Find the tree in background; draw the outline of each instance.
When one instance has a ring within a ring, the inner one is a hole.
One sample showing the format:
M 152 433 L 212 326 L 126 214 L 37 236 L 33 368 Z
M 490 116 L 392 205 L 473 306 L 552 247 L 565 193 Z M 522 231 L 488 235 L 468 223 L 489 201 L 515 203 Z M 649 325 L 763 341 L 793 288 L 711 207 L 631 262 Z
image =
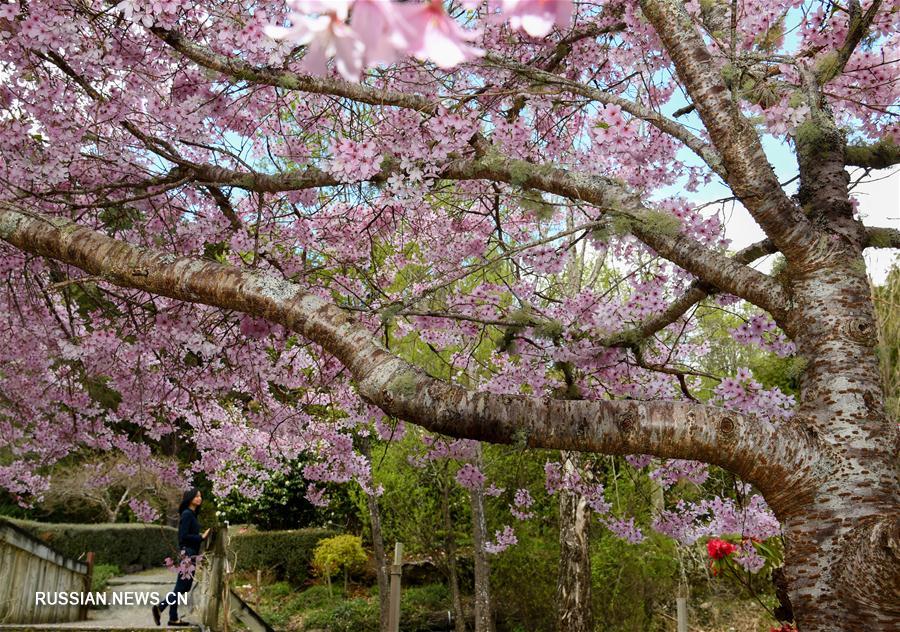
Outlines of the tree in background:
M 169 523 L 175 514 L 183 492 L 181 488 L 177 463 L 169 462 L 168 476 L 162 476 L 159 468 L 144 468 L 141 463 L 130 463 L 120 455 L 106 454 L 94 459 L 88 459 L 65 465 L 60 464 L 55 467 L 50 478 L 50 485 L 38 506 L 38 511 L 50 516 L 56 515 L 63 516 L 70 521 L 95 522 L 117 522 L 129 512 L 131 516 L 142 522 L 154 522 L 163 518 Z
M 894 3 L 850 1 L 845 7 L 779 0 L 763 3 L 599 2 L 312 2 L 243 2 L 35 1 L 0 7 L 4 72 L 1 223 L 3 295 L 0 483 L 23 500 L 46 486 L 45 467 L 76 449 L 118 449 L 135 461 L 148 459 L 149 446 L 176 432 L 199 452 L 191 470 L 209 472 L 221 492 L 235 485 L 242 471 L 279 470 L 303 452 L 316 457 L 303 476 L 325 484 L 356 480 L 370 486 L 370 464 L 353 450 L 352 431 L 395 417 L 453 437 L 549 449 L 641 455 L 717 464 L 757 488 L 769 506 L 755 505 L 761 526 L 774 511 L 787 542 L 784 571 L 796 622 L 806 631 L 897 628 L 897 424 L 887 417 L 864 248 L 900 246 L 898 230 L 864 226 L 854 211 L 847 168 L 878 169 L 897 163 L 896 96 L 897 9 Z M 695 304 L 741 300 L 765 313 L 735 335 L 741 342 L 800 356 L 797 399 L 757 383 L 744 368 L 719 382 L 709 403 L 697 402 Z M 690 191 L 713 178 L 725 185 L 767 235 L 761 243 L 729 254 L 720 221 L 667 191 Z M 605 294 L 590 288 L 563 300 L 548 291 L 578 242 L 628 269 Z M 800 173 L 795 195 L 779 182 L 762 147 L 764 134 L 788 139 Z M 558 397 L 558 361 L 568 362 L 583 375 L 582 399 Z M 515 347 L 482 360 L 474 352 L 483 340 L 515 330 Z M 785 258 L 778 275 L 766 275 L 749 264 L 776 251 Z M 431 350 L 446 370 L 437 377 L 418 359 Z M 322 504 L 325 490 L 312 482 L 306 496 Z

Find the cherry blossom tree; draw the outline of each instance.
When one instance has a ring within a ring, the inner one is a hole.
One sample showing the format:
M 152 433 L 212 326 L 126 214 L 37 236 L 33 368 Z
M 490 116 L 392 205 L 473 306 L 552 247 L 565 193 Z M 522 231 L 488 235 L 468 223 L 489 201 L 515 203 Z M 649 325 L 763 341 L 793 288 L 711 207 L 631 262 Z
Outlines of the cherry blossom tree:
M 864 248 L 900 246 L 900 230 L 863 225 L 855 208 L 852 179 L 898 163 L 898 6 L 896 1 L 694 0 L 485 0 L 392 3 L 385 0 L 123 0 L 25 0 L 0 5 L 0 181 L 0 271 L 3 275 L 0 339 L 0 484 L 24 501 L 46 489 L 46 467 L 79 449 L 115 450 L 152 467 L 152 444 L 174 434 L 197 445 L 196 469 L 213 475 L 217 491 L 228 492 L 245 473 L 278 469 L 302 452 L 317 456 L 303 476 L 311 480 L 372 482 L 368 461 L 353 451 L 353 431 L 396 432 L 398 419 L 456 438 L 570 451 L 646 455 L 677 461 L 658 476 L 697 476 L 697 461 L 725 468 L 756 488 L 779 523 L 786 545 L 784 576 L 800 630 L 896 629 L 900 623 L 900 519 L 897 507 L 897 422 L 886 417 Z M 696 335 L 696 313 L 742 301 L 759 311 L 735 339 L 794 357 L 801 389 L 797 401 L 739 371 L 699 398 L 704 341 Z M 765 232 L 765 241 L 731 252 L 719 216 L 694 207 L 685 196 L 710 182 L 723 184 Z M 666 515 L 658 525 L 690 542 L 701 516 L 738 511 L 712 504 Z M 783 142 L 797 161 L 798 178 L 780 183 L 764 149 Z M 437 378 L 403 352 L 412 346 L 434 355 L 448 370 Z M 575 294 L 562 273 L 575 256 L 591 261 Z M 777 252 L 782 262 L 768 275 L 752 264 Z M 486 340 L 498 343 L 486 361 L 473 354 Z M 309 497 L 326 502 L 315 483 Z

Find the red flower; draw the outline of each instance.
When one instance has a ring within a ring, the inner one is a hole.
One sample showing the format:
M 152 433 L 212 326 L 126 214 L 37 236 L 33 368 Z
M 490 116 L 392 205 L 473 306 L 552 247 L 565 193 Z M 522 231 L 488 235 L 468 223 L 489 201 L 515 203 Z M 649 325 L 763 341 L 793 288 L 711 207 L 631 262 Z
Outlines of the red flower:
M 783 623 L 780 627 L 776 628 L 774 627 L 770 628 L 770 632 L 797 632 L 797 628 L 793 624 L 787 623 Z
M 715 560 L 719 560 L 723 559 L 735 551 L 736 547 L 732 544 L 726 541 L 718 539 L 710 539 L 707 543 L 707 549 L 710 557 Z

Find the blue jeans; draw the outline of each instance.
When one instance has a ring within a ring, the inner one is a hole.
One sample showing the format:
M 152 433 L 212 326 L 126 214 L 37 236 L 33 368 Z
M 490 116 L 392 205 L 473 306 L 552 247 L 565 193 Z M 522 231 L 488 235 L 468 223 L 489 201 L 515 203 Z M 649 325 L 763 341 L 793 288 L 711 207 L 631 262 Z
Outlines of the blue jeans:
M 164 600 L 158 606 L 160 612 L 164 611 L 166 607 L 171 606 L 169 613 L 169 622 L 178 621 L 178 594 L 188 594 L 193 584 L 193 575 L 189 578 L 183 578 L 179 572 L 174 588 L 172 592 L 168 593 Z

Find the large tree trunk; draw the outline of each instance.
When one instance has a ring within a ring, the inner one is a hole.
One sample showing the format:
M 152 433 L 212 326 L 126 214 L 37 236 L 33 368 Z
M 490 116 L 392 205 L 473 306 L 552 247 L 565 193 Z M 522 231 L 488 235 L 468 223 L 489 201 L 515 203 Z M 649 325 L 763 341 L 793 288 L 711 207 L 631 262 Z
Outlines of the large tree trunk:
M 787 327 L 807 365 L 801 379 L 801 399 L 794 421 L 814 438 L 822 457 L 809 470 L 809 492 L 796 494 L 796 502 L 774 504 L 786 536 L 785 569 L 793 611 L 801 631 L 900 630 L 900 512 L 897 495 L 897 420 L 887 420 L 876 354 L 872 351 L 877 341 L 873 307 L 860 248 L 854 256 L 830 253 L 823 247 L 824 258 L 803 268 L 789 267 L 789 279 L 797 307 Z
M 490 566 L 487 553 L 484 548 L 487 540 L 485 511 L 484 506 L 484 491 L 482 487 L 477 487 L 470 492 L 473 525 L 474 571 L 474 598 L 475 632 L 493 632 L 494 628 L 490 587 Z M 476 464 L 480 469 L 482 465 L 480 444 L 477 449 Z
M 445 535 L 444 542 L 444 547 L 447 558 L 448 577 L 455 632 L 466 632 L 465 614 L 462 605 L 459 585 L 458 562 L 458 557 L 454 529 L 450 511 L 450 481 L 446 480 L 446 477 L 442 477 L 441 488 L 441 503 L 442 523 Z
M 559 493 L 559 562 L 557 584 L 557 631 L 562 632 L 593 632 L 593 616 L 591 594 L 591 573 L 589 536 L 591 515 L 584 497 L 576 492 L 564 490 Z M 582 462 L 580 453 L 564 451 L 560 454 L 565 472 L 572 472 L 581 468 Z

